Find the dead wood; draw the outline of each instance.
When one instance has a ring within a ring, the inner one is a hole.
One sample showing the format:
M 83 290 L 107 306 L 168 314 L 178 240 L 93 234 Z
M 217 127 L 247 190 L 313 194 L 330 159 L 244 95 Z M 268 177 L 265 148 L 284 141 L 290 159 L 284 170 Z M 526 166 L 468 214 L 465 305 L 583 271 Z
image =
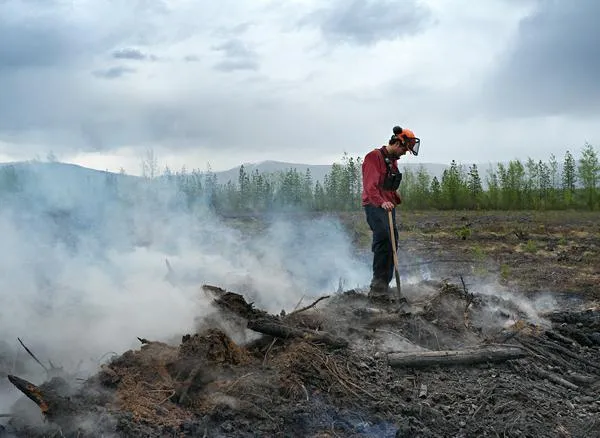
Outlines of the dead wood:
M 300 309 L 295 310 L 289 313 L 287 316 L 288 317 L 310 309 L 314 307 L 321 301 L 330 298 L 330 296 L 329 295 L 318 298 L 317 300 L 316 300 L 311 304 Z
M 43 368 L 46 373 L 49 373 L 50 370 L 38 359 L 35 355 L 23 342 L 20 338 L 17 338 L 19 343 L 21 344 L 21 345 L 32 358 Z
M 369 307 L 360 307 L 353 310 L 354 315 L 363 317 L 364 316 L 383 315 L 388 313 L 387 311 L 379 308 Z
M 486 346 L 488 347 L 460 350 L 430 351 L 403 353 L 388 353 L 388 364 L 393 367 L 408 367 L 417 368 L 435 366 L 469 365 L 490 362 L 502 362 L 527 357 L 527 352 L 520 347 L 494 346 Z
M 574 383 L 579 385 L 588 386 L 593 384 L 596 382 L 600 381 L 599 377 L 588 376 L 575 373 L 571 373 L 566 376 L 568 380 Z
M 39 387 L 28 381 L 13 375 L 9 375 L 8 380 L 26 396 L 39 406 L 43 414 L 50 419 L 65 418 L 77 410 L 70 399 L 66 394 L 67 383 L 62 379 L 58 377 L 52 379 L 41 387 Z
M 239 317 L 249 320 L 271 317 L 272 319 L 277 317 L 270 315 L 265 311 L 254 307 L 254 303 L 248 303 L 242 295 L 235 293 L 225 291 L 222 289 L 205 285 L 202 287 L 206 290 L 212 292 L 218 297 L 214 300 L 214 304 L 221 309 L 231 313 Z
M 600 323 L 600 309 L 587 309 L 579 312 L 567 311 L 556 311 L 542 314 L 542 316 L 554 323 L 560 324 L 564 323 L 571 324 L 575 324 L 580 323 L 586 326 L 589 326 Z
M 583 346 L 591 347 L 598 344 L 585 333 L 584 332 L 573 327 L 567 326 L 563 327 L 559 326 L 555 329 L 569 339 L 571 339 Z
M 546 336 L 555 341 L 558 341 L 570 346 L 575 342 L 577 342 L 575 340 L 569 337 L 563 335 L 552 330 L 548 330 L 545 332 Z
M 540 377 L 569 389 L 574 390 L 579 390 L 578 386 L 572 383 L 553 373 L 544 370 L 532 364 L 532 369 L 534 373 Z
M 202 288 L 206 293 L 211 293 L 216 296 L 220 297 L 226 293 L 227 291 L 224 289 L 220 287 L 212 285 L 204 284 L 203 283 Z
M 324 332 L 319 332 L 291 327 L 283 324 L 278 323 L 268 319 L 248 321 L 247 327 L 254 331 L 271 336 L 283 339 L 301 338 L 314 343 L 323 343 L 336 348 L 344 348 L 349 345 L 348 341 L 342 338 L 336 337 Z
M 575 353 L 568 349 L 551 341 L 541 340 L 542 344 L 548 348 L 565 355 L 571 358 L 579 361 L 584 364 L 596 369 L 600 369 L 600 365 L 598 365 L 588 360 L 579 354 Z
M 571 368 L 572 365 L 567 361 L 561 357 L 551 353 L 535 343 L 525 339 L 521 336 L 517 336 L 516 338 L 525 348 L 538 356 L 538 359 L 544 359 L 548 360 L 555 365 L 567 369 Z

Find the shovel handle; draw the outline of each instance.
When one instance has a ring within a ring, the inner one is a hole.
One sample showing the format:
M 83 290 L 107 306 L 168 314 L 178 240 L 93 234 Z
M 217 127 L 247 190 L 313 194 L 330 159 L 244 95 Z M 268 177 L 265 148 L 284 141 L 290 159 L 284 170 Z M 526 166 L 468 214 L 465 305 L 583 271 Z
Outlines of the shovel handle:
M 398 268 L 398 262 L 397 253 L 396 242 L 393 223 L 392 211 L 388 209 L 388 219 L 390 232 L 390 236 L 392 245 L 392 249 L 394 265 L 395 277 L 398 294 L 401 294 L 401 287 Z

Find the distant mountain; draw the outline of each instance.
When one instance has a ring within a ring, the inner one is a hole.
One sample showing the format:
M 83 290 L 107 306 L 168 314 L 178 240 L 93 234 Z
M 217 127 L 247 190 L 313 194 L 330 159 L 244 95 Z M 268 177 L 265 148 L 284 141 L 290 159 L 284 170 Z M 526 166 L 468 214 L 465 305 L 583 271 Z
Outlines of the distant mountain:
M 252 173 L 257 170 L 262 174 L 271 174 L 295 168 L 298 172 L 303 173 L 309 168 L 313 180 L 323 182 L 324 178 L 331 170 L 332 165 L 315 165 L 307 164 L 272 161 L 265 161 L 258 163 L 243 163 L 245 172 Z M 437 176 L 439 179 L 445 169 L 450 167 L 444 164 L 432 163 L 414 164 L 416 163 L 402 163 L 400 166 L 401 170 L 405 168 L 413 171 L 417 171 L 421 164 L 431 176 Z M 229 181 L 237 182 L 241 165 L 240 165 L 225 171 L 215 172 L 218 182 L 223 184 Z
M 94 186 L 105 185 L 107 177 L 113 176 L 130 180 L 138 179 L 139 177 L 114 173 L 107 171 L 97 170 L 74 164 L 54 162 L 26 161 L 11 163 L 0 163 L 0 168 L 9 165 L 20 171 L 25 171 L 35 174 L 38 181 L 47 181 L 50 186 L 60 187 L 65 191 L 82 183 Z M 254 173 L 257 169 L 260 174 L 271 174 L 292 169 L 302 173 L 309 169 L 314 181 L 323 181 L 325 177 L 331 170 L 332 165 L 318 165 L 273 161 L 265 161 L 257 163 L 243 163 L 244 168 L 247 173 Z M 440 180 L 444 170 L 449 169 L 449 165 L 436 163 L 400 163 L 400 169 L 415 172 L 422 166 L 432 177 L 437 176 Z M 241 164 L 228 170 L 215 172 L 218 182 L 224 184 L 230 181 L 237 183 Z M 487 171 L 490 167 L 495 167 L 497 163 L 489 163 L 481 164 L 477 163 L 480 175 L 484 184 Z M 463 167 L 467 170 L 471 163 L 462 163 Z
M 326 174 L 330 172 L 331 168 L 331 165 L 314 165 L 295 163 L 272 161 L 264 161 L 259 163 L 244 163 L 243 165 L 246 173 L 253 173 L 258 170 L 259 173 L 264 174 L 273 174 L 291 169 L 296 169 L 298 172 L 303 173 L 309 168 L 314 181 L 323 181 Z M 217 178 L 217 182 L 225 184 L 229 181 L 236 182 L 238 181 L 239 172 L 242 165 L 237 166 L 225 171 L 214 172 Z
M 57 162 L 26 161 L 24 162 L 0 163 L 0 171 L 12 168 L 17 178 L 22 191 L 29 199 L 35 200 L 41 205 L 49 205 L 55 208 L 71 209 L 75 206 L 91 206 L 95 203 L 103 203 L 107 185 L 112 180 L 119 179 L 121 183 L 129 184 L 136 181 L 137 177 L 118 174 L 89 168 L 73 164 Z M 3 172 L 6 180 L 6 173 Z
M 113 173 L 106 171 L 89 168 L 75 164 L 59 162 L 27 161 L 21 161 L 19 162 L 12 162 L 0 163 L 0 168 L 8 166 L 12 166 L 17 170 L 23 170 L 35 172 L 39 175 L 54 174 L 59 171 L 63 176 L 80 178 L 83 177 L 105 177 L 105 176 Z

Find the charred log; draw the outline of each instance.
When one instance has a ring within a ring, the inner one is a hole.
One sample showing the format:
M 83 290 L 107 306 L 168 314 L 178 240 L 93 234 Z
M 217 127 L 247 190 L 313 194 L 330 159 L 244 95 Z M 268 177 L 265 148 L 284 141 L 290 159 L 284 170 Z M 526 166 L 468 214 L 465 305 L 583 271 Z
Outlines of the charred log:
M 543 315 L 547 319 L 554 323 L 563 324 L 561 323 L 572 324 L 580 324 L 592 328 L 600 327 L 600 309 L 588 309 L 580 312 L 562 311 L 553 312 Z
M 532 367 L 533 371 L 537 376 L 559 385 L 572 390 L 578 390 L 579 388 L 577 385 L 570 382 L 555 374 L 542 369 L 534 365 Z
M 581 355 L 571 351 L 567 348 L 557 344 L 555 342 L 543 340 L 538 341 L 547 348 L 570 358 L 578 361 L 590 367 L 595 369 L 600 370 L 600 365 L 592 362 Z
M 600 345 L 600 342 L 596 342 L 594 338 L 592 332 L 591 336 L 576 328 L 568 326 L 563 327 L 559 326 L 556 329 L 560 334 L 575 341 L 583 346 L 591 347 L 596 345 Z
M 53 378 L 41 386 L 37 386 L 26 380 L 10 374 L 7 379 L 27 397 L 39 406 L 41 411 L 47 419 L 53 421 L 62 426 L 65 420 L 73 417 L 78 411 L 76 406 L 69 397 L 69 387 L 66 381 L 58 377 Z
M 242 295 L 232 292 L 228 292 L 223 289 L 208 285 L 204 285 L 203 289 L 216 297 L 214 300 L 214 304 L 221 309 L 243 318 L 250 320 L 260 318 L 264 318 L 270 316 L 267 312 L 254 307 L 253 303 L 248 303 Z
M 388 362 L 390 366 L 395 367 L 419 368 L 437 366 L 471 365 L 482 363 L 495 363 L 518 359 L 526 357 L 527 353 L 524 349 L 517 347 L 497 347 L 491 346 L 482 348 L 461 350 L 431 351 L 403 353 L 390 353 L 388 356 Z
M 247 327 L 254 331 L 274 337 L 282 339 L 286 339 L 301 338 L 307 341 L 315 343 L 323 343 L 335 348 L 344 348 L 349 345 L 348 341 L 342 338 L 336 337 L 324 332 L 316 332 L 309 330 L 296 328 L 285 325 L 267 319 L 248 321 Z
M 552 340 L 557 341 L 569 346 L 573 345 L 576 340 L 567 336 L 563 336 L 563 335 L 555 331 L 551 330 L 547 330 L 545 333 L 547 337 L 551 339 Z

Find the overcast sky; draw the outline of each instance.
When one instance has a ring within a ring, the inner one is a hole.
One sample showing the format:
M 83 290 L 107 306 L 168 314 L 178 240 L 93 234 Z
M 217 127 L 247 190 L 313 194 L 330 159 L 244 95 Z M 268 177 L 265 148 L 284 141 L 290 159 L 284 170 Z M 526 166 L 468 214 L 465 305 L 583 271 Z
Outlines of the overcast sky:
M 324 164 L 339 160 L 345 151 L 356 157 L 387 141 L 395 124 L 413 129 L 422 140 L 420 157 L 407 157 L 407 162 L 485 162 L 522 158 L 546 159 L 553 153 L 562 159 L 567 148 L 578 155 L 585 142 L 600 143 L 600 27 L 596 25 L 600 4 L 597 0 L 546 1 L 528 0 L 327 0 L 221 0 L 217 1 L 169 0 L 0 0 L 0 161 L 45 158 L 50 150 L 62 161 L 135 174 L 140 172 L 140 159 L 152 148 L 161 165 L 205 169 L 208 162 L 217 171 L 243 163 L 271 160 Z

